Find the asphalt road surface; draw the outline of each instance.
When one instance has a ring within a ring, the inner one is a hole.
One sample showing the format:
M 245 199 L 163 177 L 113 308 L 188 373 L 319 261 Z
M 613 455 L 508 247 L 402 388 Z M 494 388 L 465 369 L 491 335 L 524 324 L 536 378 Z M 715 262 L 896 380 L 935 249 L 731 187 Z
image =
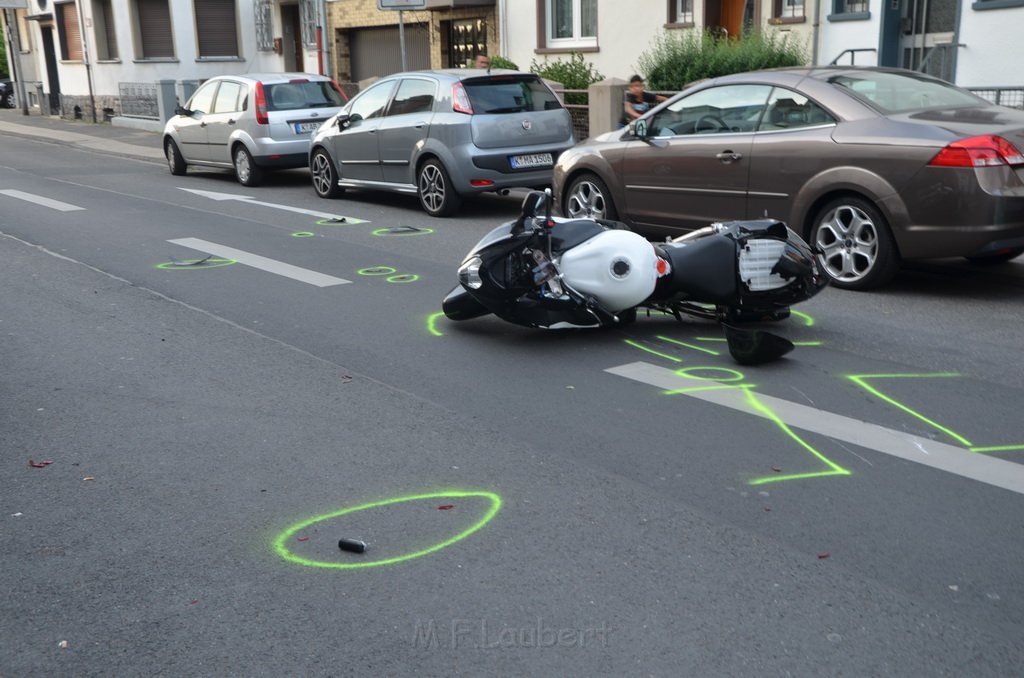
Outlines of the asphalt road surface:
M 351 192 L 338 201 L 318 200 L 304 171 L 280 172 L 259 189 L 241 188 L 227 172 L 195 171 L 173 178 L 163 165 L 4 136 L 0 152 L 0 676 L 109 675 L 794 675 L 1009 676 L 1024 666 L 1024 459 L 1023 262 L 988 270 L 949 260 L 909 267 L 883 292 L 825 291 L 774 330 L 800 343 L 795 352 L 772 366 L 736 369 L 714 324 L 650 317 L 617 331 L 535 332 L 486 317 L 457 324 L 436 316 L 462 256 L 483 233 L 517 213 L 517 196 L 472 199 L 456 219 L 430 220 L 411 197 Z M 366 542 L 364 554 L 339 550 L 339 538 Z

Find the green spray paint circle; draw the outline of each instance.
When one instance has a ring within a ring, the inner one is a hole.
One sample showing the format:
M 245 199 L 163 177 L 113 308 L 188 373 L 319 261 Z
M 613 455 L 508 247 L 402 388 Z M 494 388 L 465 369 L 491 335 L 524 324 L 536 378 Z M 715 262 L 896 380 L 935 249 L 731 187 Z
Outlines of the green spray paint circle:
M 714 366 L 694 366 L 676 370 L 675 374 L 681 376 L 699 380 L 722 382 L 727 382 L 740 381 L 745 378 L 743 374 L 734 369 Z M 709 373 L 722 372 L 727 374 L 729 378 L 722 377 L 700 376 L 692 372 L 707 372 Z
M 448 491 L 442 492 L 400 497 L 364 504 L 309 518 L 287 528 L 274 539 L 273 546 L 276 553 L 286 561 L 306 566 L 333 569 L 362 569 L 393 564 L 410 560 L 439 551 L 475 533 L 492 520 L 501 508 L 502 500 L 497 494 L 485 491 Z M 317 561 L 300 556 L 290 551 L 286 544 L 293 535 L 317 523 L 336 518 L 348 514 L 373 508 L 407 502 L 450 497 L 482 497 L 490 500 L 491 505 L 482 518 L 465 530 L 446 540 L 415 552 L 380 560 L 365 562 L 345 562 Z
M 195 259 L 182 261 L 181 263 L 167 262 L 156 265 L 156 268 L 163 270 L 186 270 L 191 269 L 193 270 L 226 266 L 237 263 L 237 261 L 232 259 L 211 258 L 206 260 L 205 263 L 198 265 L 190 265 L 201 260 Z
M 435 230 L 428 228 L 422 228 L 415 231 L 396 232 L 389 228 L 382 228 L 372 231 L 372 235 L 380 237 L 400 237 L 419 236 L 432 234 Z
M 375 266 L 371 267 L 363 268 L 357 271 L 357 275 L 368 276 L 374 276 L 391 275 L 397 273 L 397 269 L 387 266 Z
M 293 237 L 305 238 L 306 237 L 314 237 L 315 233 L 307 231 L 300 231 L 298 232 L 294 232 L 290 234 Z
M 386 278 L 386 282 L 397 284 L 405 284 L 415 282 L 419 280 L 419 276 L 415 274 L 400 274 L 396 275 L 392 275 Z

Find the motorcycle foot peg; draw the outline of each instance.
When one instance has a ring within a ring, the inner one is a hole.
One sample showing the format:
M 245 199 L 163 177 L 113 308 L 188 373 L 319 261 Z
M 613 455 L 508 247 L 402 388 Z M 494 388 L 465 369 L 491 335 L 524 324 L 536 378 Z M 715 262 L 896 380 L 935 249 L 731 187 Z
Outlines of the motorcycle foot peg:
M 338 545 L 341 550 L 356 553 L 361 553 L 366 552 L 367 544 L 360 540 L 343 538 L 339 540 Z

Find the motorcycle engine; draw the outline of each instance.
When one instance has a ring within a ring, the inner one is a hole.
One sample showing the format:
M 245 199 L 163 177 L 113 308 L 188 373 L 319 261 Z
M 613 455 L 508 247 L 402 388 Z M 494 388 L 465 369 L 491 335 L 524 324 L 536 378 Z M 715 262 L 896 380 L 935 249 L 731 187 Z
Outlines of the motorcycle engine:
M 557 264 L 565 282 L 579 292 L 593 297 L 609 311 L 618 312 L 638 305 L 653 294 L 658 278 L 658 259 L 653 247 L 645 238 L 633 232 L 622 230 L 607 230 L 562 253 Z

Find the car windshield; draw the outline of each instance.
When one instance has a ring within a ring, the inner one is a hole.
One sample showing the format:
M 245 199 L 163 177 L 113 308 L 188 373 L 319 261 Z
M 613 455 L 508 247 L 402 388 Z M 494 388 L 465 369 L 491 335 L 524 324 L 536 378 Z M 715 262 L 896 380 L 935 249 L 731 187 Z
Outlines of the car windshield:
M 985 105 L 989 103 L 972 94 L 946 83 L 908 73 L 900 73 L 873 71 L 857 71 L 834 76 L 829 79 L 830 83 L 849 92 L 883 114 L 892 114 L 924 109 L 966 107 Z
M 268 111 L 287 110 L 343 106 L 345 101 L 341 93 L 337 91 L 329 81 L 312 81 L 303 80 L 291 82 L 265 85 Z
M 548 87 L 537 77 L 511 75 L 467 80 L 463 83 L 475 113 L 499 114 L 551 110 L 556 110 L 563 107 Z

